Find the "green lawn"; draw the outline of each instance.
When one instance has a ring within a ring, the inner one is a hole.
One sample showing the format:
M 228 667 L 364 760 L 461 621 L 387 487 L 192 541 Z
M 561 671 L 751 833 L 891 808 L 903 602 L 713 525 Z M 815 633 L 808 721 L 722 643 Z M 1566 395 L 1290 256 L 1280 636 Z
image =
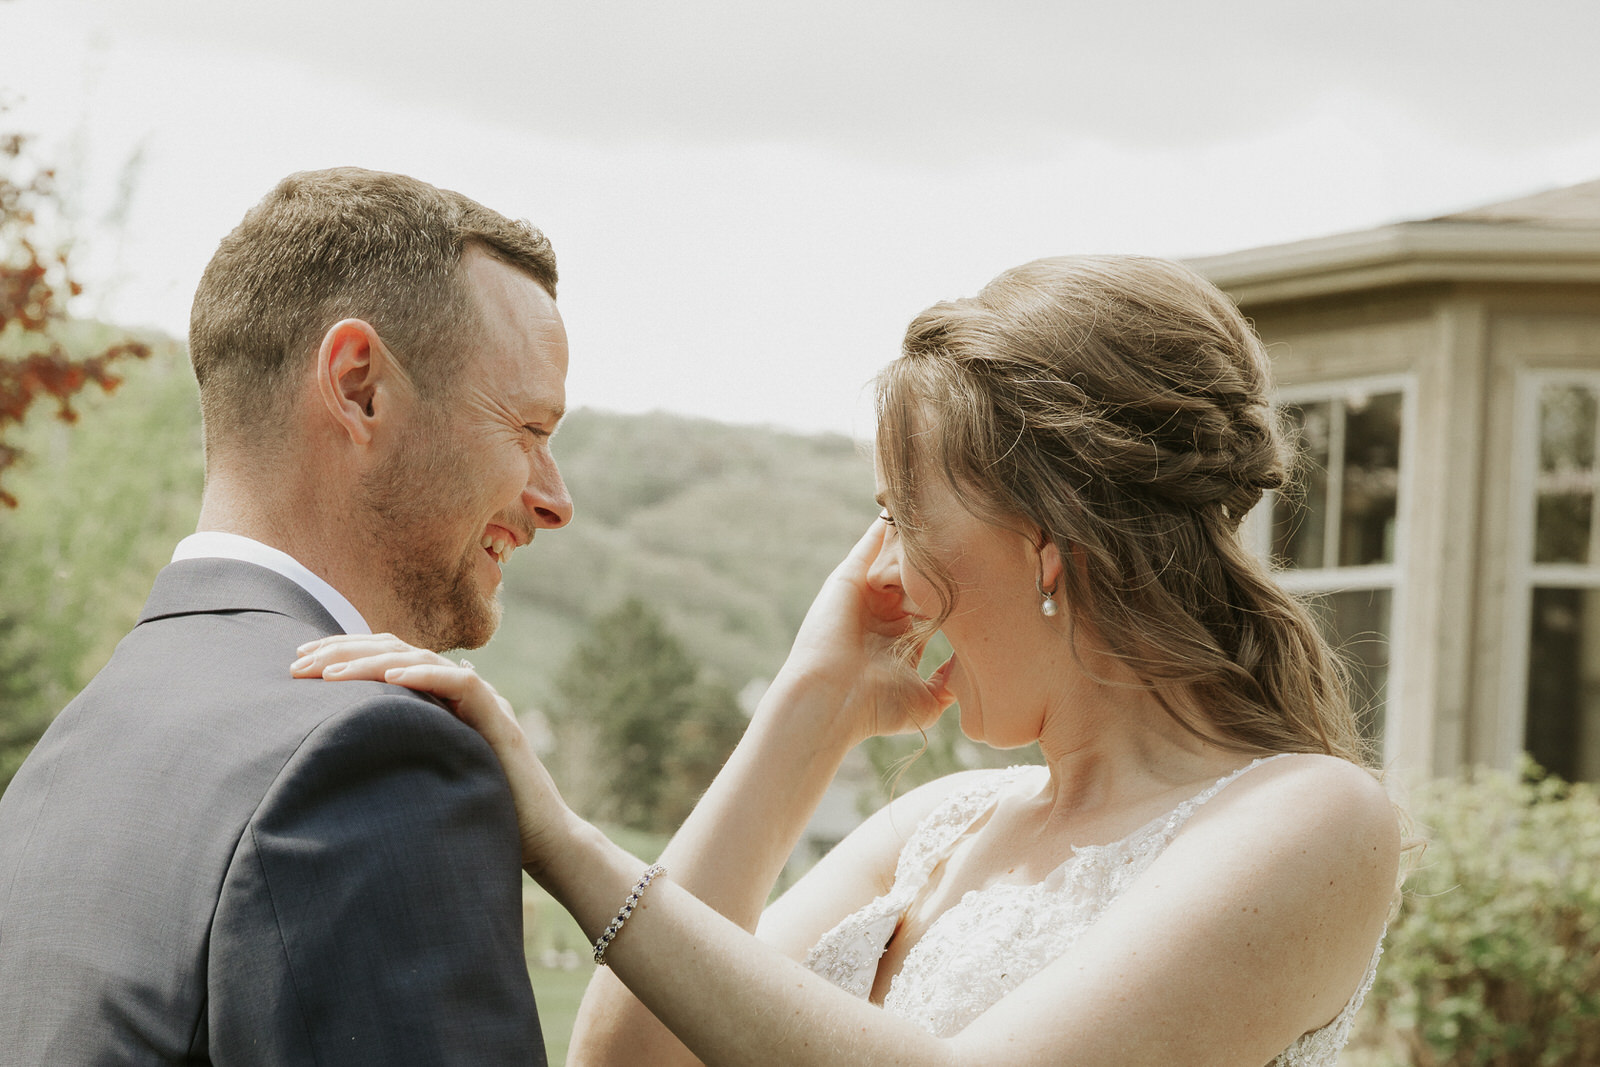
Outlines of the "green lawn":
M 562 1067 L 565 1063 L 572 1029 L 579 1003 L 593 970 L 592 965 L 586 964 L 571 970 L 531 967 L 529 972 L 536 999 L 550 1067 Z
M 523 890 L 525 951 L 550 1065 L 556 1067 L 564 1065 L 577 1008 L 595 966 L 590 961 L 591 945 L 575 922 L 544 890 L 525 877 Z M 606 826 L 607 835 L 644 861 L 654 861 L 666 844 L 666 836 Z M 570 969 L 562 963 L 577 962 Z

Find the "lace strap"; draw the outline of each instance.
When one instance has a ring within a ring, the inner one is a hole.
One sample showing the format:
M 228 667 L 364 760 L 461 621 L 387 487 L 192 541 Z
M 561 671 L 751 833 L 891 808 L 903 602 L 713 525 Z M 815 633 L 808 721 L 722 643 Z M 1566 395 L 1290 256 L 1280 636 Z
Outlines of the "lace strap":
M 902 850 L 896 866 L 894 890 L 919 889 L 940 861 L 944 859 L 977 820 L 992 808 L 1000 793 L 1030 767 L 1019 765 L 980 776 L 969 786 L 950 795 L 918 823 Z
M 1158 821 L 1163 823 L 1164 834 L 1169 838 L 1179 830 L 1200 807 L 1220 793 L 1223 789 L 1240 777 L 1259 766 L 1295 753 L 1278 753 L 1270 756 L 1259 757 L 1243 767 L 1229 774 L 1177 806 L 1165 818 Z

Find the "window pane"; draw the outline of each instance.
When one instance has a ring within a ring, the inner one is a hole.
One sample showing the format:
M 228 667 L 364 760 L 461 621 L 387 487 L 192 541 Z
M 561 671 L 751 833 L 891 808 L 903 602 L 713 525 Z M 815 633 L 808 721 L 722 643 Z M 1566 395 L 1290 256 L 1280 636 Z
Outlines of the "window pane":
M 1372 589 L 1319 594 L 1309 598 L 1313 611 L 1326 637 L 1342 655 L 1350 670 L 1352 686 L 1351 697 L 1364 736 L 1375 744 L 1381 744 L 1384 729 L 1390 656 L 1392 589 Z
M 1571 780 L 1600 780 L 1600 589 L 1537 588 L 1533 590 L 1525 747 L 1534 759 L 1549 770 Z
M 1540 395 L 1540 454 L 1536 488 L 1534 559 L 1541 563 L 1589 563 L 1593 504 L 1596 415 L 1596 397 L 1591 391 L 1578 385 L 1545 386 Z
M 1594 394 L 1584 386 L 1554 385 L 1543 388 L 1540 397 L 1540 472 L 1568 469 L 1590 470 L 1594 460 L 1596 407 Z
M 1592 494 L 1565 493 L 1561 494 L 1547 494 L 1541 492 L 1536 499 L 1535 563 L 1588 563 L 1592 502 Z
M 1272 555 L 1275 565 L 1281 567 L 1320 568 L 1325 566 L 1325 536 L 1328 501 L 1328 468 L 1331 432 L 1331 405 L 1328 401 L 1309 404 L 1283 406 L 1284 421 L 1295 435 L 1300 454 L 1296 472 L 1298 484 L 1294 490 L 1274 493 L 1272 511 L 1273 541 Z
M 1345 420 L 1342 506 L 1340 518 L 1339 565 L 1352 566 L 1392 562 L 1394 558 L 1401 434 L 1401 396 L 1397 392 L 1369 396 L 1352 396 L 1345 401 Z

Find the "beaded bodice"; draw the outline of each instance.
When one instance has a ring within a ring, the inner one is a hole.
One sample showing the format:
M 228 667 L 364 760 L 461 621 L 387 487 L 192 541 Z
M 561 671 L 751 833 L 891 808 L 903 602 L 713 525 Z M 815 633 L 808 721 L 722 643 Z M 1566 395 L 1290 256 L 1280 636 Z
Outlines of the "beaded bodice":
M 1158 857 L 1196 810 L 1242 774 L 1265 761 L 1257 759 L 1115 843 L 1079 847 L 1042 881 L 1031 885 L 998 884 L 969 892 L 936 918 L 908 953 L 884 1000 L 884 1009 L 913 1021 L 939 1037 L 957 1033 L 1018 985 L 1063 955 L 1108 906 Z M 891 889 L 829 930 L 807 956 L 807 966 L 852 994 L 869 997 L 881 957 L 898 924 L 938 865 L 1009 788 L 1042 788 L 1045 767 L 1014 767 L 982 776 L 973 785 L 952 795 L 918 825 L 902 850 Z M 1333 1064 L 1376 973 L 1381 939 L 1359 989 L 1331 1024 L 1303 1036 L 1273 1061 L 1273 1067 L 1321 1067 Z

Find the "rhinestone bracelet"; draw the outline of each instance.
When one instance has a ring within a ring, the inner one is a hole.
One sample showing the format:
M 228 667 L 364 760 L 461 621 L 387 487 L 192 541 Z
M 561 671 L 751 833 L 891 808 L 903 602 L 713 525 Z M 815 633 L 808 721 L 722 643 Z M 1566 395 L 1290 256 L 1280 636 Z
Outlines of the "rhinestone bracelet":
M 606 951 L 637 905 L 645 890 L 656 877 L 665 873 L 665 868 L 659 864 L 653 864 L 644 871 L 639 881 L 635 884 L 618 913 L 611 921 L 594 944 L 593 959 L 597 965 L 604 965 Z

